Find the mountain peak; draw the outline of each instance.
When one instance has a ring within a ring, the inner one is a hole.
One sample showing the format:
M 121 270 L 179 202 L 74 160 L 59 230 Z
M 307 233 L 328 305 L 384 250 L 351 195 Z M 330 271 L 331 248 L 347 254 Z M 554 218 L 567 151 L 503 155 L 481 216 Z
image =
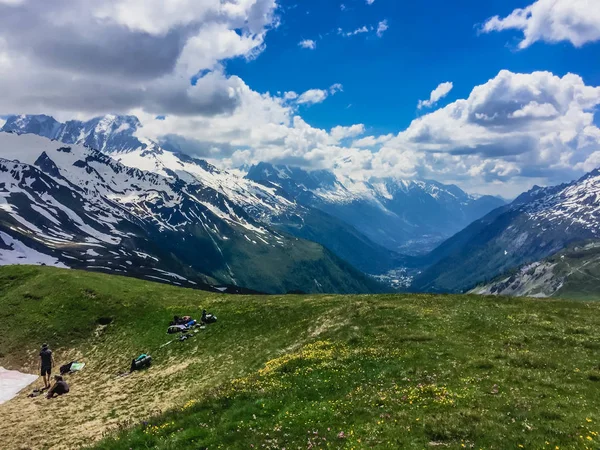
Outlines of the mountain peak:
M 52 117 L 47 115 L 39 114 L 41 115 L 17 115 L 9 116 L 0 131 L 11 132 L 19 134 L 23 134 L 28 133 L 35 134 L 53 139 L 60 128 L 61 124 Z
M 19 134 L 31 133 L 71 144 L 82 144 L 104 152 L 127 152 L 139 149 L 145 149 L 150 145 L 146 142 L 142 142 L 135 134 L 142 125 L 137 117 L 130 115 L 122 115 L 109 114 L 93 118 L 87 121 L 71 120 L 64 123 L 56 121 L 53 117 L 45 115 L 26 115 L 10 116 L 0 131 L 10 131 Z

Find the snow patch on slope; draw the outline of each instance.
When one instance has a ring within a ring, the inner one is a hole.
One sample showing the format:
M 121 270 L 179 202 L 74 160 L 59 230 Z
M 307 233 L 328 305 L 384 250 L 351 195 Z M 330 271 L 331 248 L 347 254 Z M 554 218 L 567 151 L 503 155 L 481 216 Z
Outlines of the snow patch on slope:
M 55 258 L 37 251 L 28 247 L 20 241 L 11 237 L 5 233 L 0 231 L 0 240 L 5 244 L 1 247 L 9 247 L 7 248 L 0 248 L 0 266 L 5 265 L 46 265 L 64 268 L 68 268 L 68 267 Z

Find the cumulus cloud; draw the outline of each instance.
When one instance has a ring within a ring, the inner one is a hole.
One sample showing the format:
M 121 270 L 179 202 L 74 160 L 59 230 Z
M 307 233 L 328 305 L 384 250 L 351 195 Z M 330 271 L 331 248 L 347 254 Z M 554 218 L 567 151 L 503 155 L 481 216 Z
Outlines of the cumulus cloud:
M 386 144 L 382 150 L 397 148 L 419 149 L 425 161 L 434 158 L 444 161 L 443 172 L 448 170 L 484 179 L 505 181 L 515 177 L 533 178 L 542 177 L 554 181 L 561 181 L 582 174 L 572 170 L 578 164 L 585 164 L 594 152 L 600 149 L 600 133 L 593 120 L 594 111 L 600 103 L 600 87 L 586 86 L 581 77 L 571 74 L 559 77 L 547 72 L 536 72 L 529 74 L 517 74 L 502 70 L 497 76 L 486 83 L 474 88 L 468 98 L 459 100 L 413 121 L 408 128 Z
M 547 72 L 517 74 L 505 71 L 473 89 L 469 96 L 420 117 L 399 133 L 368 136 L 364 124 L 348 124 L 321 130 L 299 116 L 300 107 L 319 103 L 343 90 L 340 84 L 299 93 L 292 91 L 275 94 L 254 92 L 241 78 L 226 74 L 223 61 L 236 57 L 253 58 L 264 49 L 265 35 L 277 24 L 275 0 L 79 0 L 45 0 L 43 9 L 35 0 L 0 0 L 0 113 L 48 113 L 62 120 L 106 113 L 136 114 L 144 125 L 139 134 L 228 167 L 263 161 L 301 165 L 307 168 L 332 168 L 342 175 L 354 177 L 383 176 L 431 178 L 475 188 L 500 189 L 508 196 L 535 183 L 564 181 L 600 164 L 600 131 L 594 123 L 594 111 L 600 104 L 600 87 L 587 86 L 579 76 L 571 74 L 560 77 Z M 433 106 L 443 92 L 424 100 Z
M 317 89 L 310 89 L 301 94 L 298 98 L 297 101 L 298 104 L 315 104 L 323 102 L 329 95 L 329 93 L 327 90 Z
M 296 92 L 292 91 L 289 91 L 284 93 L 283 98 L 286 101 L 294 100 L 298 98 L 299 96 Z
M 360 148 L 369 147 L 375 147 L 385 143 L 393 139 L 394 135 L 392 134 L 388 134 L 380 136 L 377 137 L 373 136 L 369 136 L 356 140 L 352 142 L 352 146 Z
M 316 49 L 316 43 L 314 40 L 310 40 L 308 39 L 300 42 L 298 45 L 303 48 L 312 50 Z
M 533 184 L 556 183 L 577 177 L 600 164 L 600 130 L 594 125 L 593 113 L 600 103 L 600 87 L 587 86 L 579 76 L 570 74 L 561 78 L 545 71 L 522 75 L 502 70 L 496 77 L 473 89 L 469 96 L 418 118 L 406 129 L 396 134 L 365 136 L 365 126 L 361 124 L 335 127 L 329 130 L 315 128 L 298 116 L 292 100 L 255 93 L 246 86 L 242 88 L 243 103 L 232 115 L 200 118 L 167 117 L 163 122 L 153 116 L 143 120 L 145 132 L 160 136 L 175 134 L 186 137 L 194 144 L 198 154 L 230 166 L 262 161 L 300 165 L 309 168 L 327 168 L 336 170 L 340 175 L 361 179 L 371 176 L 389 176 L 409 178 L 429 178 L 453 183 L 485 193 L 497 193 L 500 188 L 506 196 L 516 195 Z
M 543 41 L 553 43 L 564 41 L 569 41 L 576 47 L 580 47 L 587 43 L 600 40 L 600 2 L 593 0 L 538 0 L 525 8 L 516 9 L 506 17 L 495 16 L 487 20 L 482 29 L 486 33 L 511 29 L 523 31 L 524 38 L 518 45 L 519 49 L 524 49 L 538 41 Z
M 303 93 L 296 98 L 296 104 L 307 104 L 309 105 L 314 104 L 321 103 L 330 96 L 342 91 L 344 87 L 340 84 L 336 83 L 327 90 L 323 89 L 311 89 Z
M 351 126 L 337 126 L 331 129 L 330 134 L 334 142 L 338 142 L 344 139 L 357 137 L 365 133 L 365 128 L 364 124 L 356 124 Z
M 2 0 L 0 4 L 0 84 L 3 88 L 0 110 L 4 112 L 98 114 L 113 112 L 126 112 L 134 108 L 165 114 L 193 114 L 210 115 L 230 112 L 239 106 L 243 81 L 235 77 L 227 77 L 221 66 L 221 61 L 235 57 L 253 58 L 264 49 L 264 38 L 269 29 L 277 25 L 276 0 L 234 0 L 224 3 L 219 0 L 174 0 L 167 2 L 160 0 L 45 0 L 43 9 L 35 0 L 10 1 Z M 194 87 L 189 82 L 193 76 L 197 81 Z
M 453 82 L 444 82 L 439 85 L 432 91 L 428 100 L 419 100 L 418 105 L 418 109 L 428 108 L 434 105 L 441 99 L 448 95 L 448 94 L 453 88 Z

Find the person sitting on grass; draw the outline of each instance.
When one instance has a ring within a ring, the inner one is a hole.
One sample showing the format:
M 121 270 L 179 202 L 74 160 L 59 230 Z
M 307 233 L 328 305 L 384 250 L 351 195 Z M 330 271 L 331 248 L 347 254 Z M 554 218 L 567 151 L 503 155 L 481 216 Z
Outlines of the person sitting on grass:
M 39 356 L 40 356 L 40 373 L 44 380 L 44 389 L 50 388 L 50 381 L 52 369 L 53 363 L 54 365 L 54 360 L 52 352 L 48 346 L 45 342 L 42 346 Z
M 65 394 L 69 393 L 69 388 L 68 384 L 64 381 L 63 377 L 59 375 L 54 375 L 55 382 L 48 392 L 47 397 L 49 399 Z

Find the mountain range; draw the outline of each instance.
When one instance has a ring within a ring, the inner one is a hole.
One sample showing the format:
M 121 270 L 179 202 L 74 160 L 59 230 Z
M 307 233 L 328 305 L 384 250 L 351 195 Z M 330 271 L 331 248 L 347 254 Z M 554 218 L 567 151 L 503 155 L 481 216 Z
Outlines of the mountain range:
M 349 225 L 319 210 L 299 205 L 281 189 L 262 185 L 216 168 L 204 160 L 193 158 L 183 153 L 167 151 L 151 140 L 138 138 L 133 135 L 140 125 L 135 117 L 111 115 L 93 119 L 87 122 L 70 121 L 63 124 L 46 115 L 31 116 L 10 116 L 0 131 L 22 134 L 37 134 L 68 144 L 80 144 L 101 150 L 116 160 L 130 167 L 135 167 L 167 177 L 174 177 L 190 183 L 200 183 L 211 188 L 245 211 L 249 216 L 273 229 L 322 244 L 360 270 L 369 273 L 384 272 L 403 264 L 403 257 L 375 243 Z
M 395 268 L 405 260 L 396 253 L 413 255 L 424 254 L 475 220 L 506 202 L 496 196 L 470 196 L 456 186 L 449 186 L 433 181 L 412 181 L 384 178 L 357 181 L 326 170 L 307 171 L 300 168 L 261 163 L 249 168 L 245 179 L 256 183 L 244 182 L 230 173 L 216 169 L 203 160 L 193 159 L 181 152 L 166 151 L 155 141 L 138 137 L 143 131 L 137 117 L 109 115 L 85 121 L 70 121 L 62 123 L 47 115 L 10 116 L 1 130 L 19 133 L 33 133 L 66 143 L 78 143 L 104 152 L 127 165 L 167 175 L 187 171 L 218 189 L 223 188 L 223 194 L 228 196 L 246 191 L 256 191 L 258 183 L 275 191 L 304 210 L 293 215 L 308 218 L 300 228 L 297 220 L 258 211 L 261 217 L 274 222 L 284 230 L 296 236 L 313 240 L 326 246 L 363 271 L 377 273 Z M 322 230 L 344 228 L 341 234 L 337 232 L 321 235 Z M 200 172 L 197 167 L 190 171 L 190 163 L 202 166 Z
M 271 186 L 280 187 L 291 195 L 298 203 L 321 210 L 351 225 L 373 241 L 389 249 L 403 254 L 416 255 L 425 254 L 472 222 L 506 203 L 501 198 L 490 196 L 472 196 L 453 185 L 446 185 L 430 180 L 404 180 L 392 178 L 375 178 L 359 181 L 337 175 L 329 170 L 307 171 L 299 168 L 261 163 L 249 168 L 246 178 Z
M 246 213 L 244 209 L 214 189 L 197 181 L 162 175 L 125 166 L 99 151 L 76 144 L 68 145 L 30 134 L 0 133 L 0 236 L 2 240 L 2 263 L 35 262 L 59 266 L 114 272 L 192 287 L 200 285 L 234 285 L 266 292 L 286 292 L 294 289 L 312 292 L 367 292 L 382 290 L 378 284 L 318 244 L 290 236 L 269 228 Z M 266 200 L 261 203 L 264 209 L 277 208 Z
M 435 249 L 428 257 L 433 263 L 414 279 L 411 289 L 421 291 L 458 292 L 473 288 L 478 283 L 489 281 L 514 268 L 541 260 L 575 244 L 600 239 L 600 170 L 595 170 L 571 183 L 545 188 L 535 187 L 522 195 L 509 205 L 496 209 L 481 219 L 476 221 Z
M 476 198 L 468 195 L 455 186 L 446 186 L 433 182 L 417 182 L 388 179 L 357 182 L 346 178 L 342 180 L 331 171 L 307 171 L 299 168 L 277 167 L 262 163 L 250 168 L 246 177 L 241 178 L 180 152 L 167 151 L 154 141 L 138 137 L 141 125 L 135 116 L 108 115 L 87 121 L 70 121 L 62 123 L 47 115 L 9 116 L 1 131 L 23 134 L 36 134 L 68 144 L 81 144 L 101 151 L 126 165 L 157 173 L 167 177 L 174 176 L 189 181 L 196 180 L 211 187 L 234 202 L 254 218 L 290 235 L 320 243 L 361 271 L 372 274 L 379 274 L 407 266 L 415 266 L 414 262 L 403 254 L 422 254 L 475 219 L 504 203 L 500 199 L 491 197 Z
M 376 292 L 395 287 L 414 291 L 459 292 L 475 288 L 487 293 L 522 292 L 503 285 L 531 263 L 545 268 L 546 259 L 579 243 L 597 241 L 600 204 L 600 172 L 594 171 L 572 183 L 546 188 L 535 187 L 508 204 L 499 197 L 469 195 L 457 187 L 427 180 L 403 180 L 392 178 L 352 179 L 334 171 L 314 170 L 264 163 L 246 167 L 242 177 L 146 138 L 136 117 L 110 115 L 86 121 L 59 122 L 49 116 L 10 116 L 0 131 L 0 238 L 0 255 L 3 265 L 17 260 L 123 273 L 162 281 L 213 289 L 217 286 L 234 285 L 265 292 Z M 551 286 L 560 286 L 561 271 L 544 272 Z

